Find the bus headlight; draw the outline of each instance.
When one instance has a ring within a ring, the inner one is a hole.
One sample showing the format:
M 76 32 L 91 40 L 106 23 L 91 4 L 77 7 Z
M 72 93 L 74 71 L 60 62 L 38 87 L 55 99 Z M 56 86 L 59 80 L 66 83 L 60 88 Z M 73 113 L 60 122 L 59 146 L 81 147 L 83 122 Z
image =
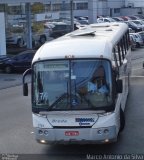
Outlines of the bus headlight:
M 48 131 L 46 130 L 44 130 L 44 135 L 47 136 L 48 135 Z
M 41 136 L 43 134 L 43 130 L 38 130 L 38 132 Z
M 98 134 L 102 134 L 102 130 L 100 128 L 97 132 Z
M 45 130 L 39 129 L 38 132 L 39 135 L 43 135 L 47 136 L 48 134 L 48 130 Z
M 100 128 L 102 129 L 98 129 L 97 132 L 99 134 L 108 134 L 109 133 L 109 129 L 107 128 Z
M 109 131 L 108 129 L 104 129 L 104 133 L 106 134 L 110 132 Z

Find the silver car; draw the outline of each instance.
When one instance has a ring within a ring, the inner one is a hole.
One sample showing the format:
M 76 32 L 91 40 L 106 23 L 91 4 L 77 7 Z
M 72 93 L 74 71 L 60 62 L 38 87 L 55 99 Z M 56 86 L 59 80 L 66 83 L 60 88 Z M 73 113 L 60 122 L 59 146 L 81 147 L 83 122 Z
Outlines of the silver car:
M 25 45 L 25 40 L 23 27 L 9 27 L 11 28 L 7 28 L 6 31 L 6 44 L 7 46 L 14 45 L 18 46 L 19 47 L 24 47 Z
M 140 34 L 138 33 L 130 33 L 130 35 L 133 35 L 136 41 L 136 46 L 139 47 L 143 46 L 144 44 L 143 40 Z

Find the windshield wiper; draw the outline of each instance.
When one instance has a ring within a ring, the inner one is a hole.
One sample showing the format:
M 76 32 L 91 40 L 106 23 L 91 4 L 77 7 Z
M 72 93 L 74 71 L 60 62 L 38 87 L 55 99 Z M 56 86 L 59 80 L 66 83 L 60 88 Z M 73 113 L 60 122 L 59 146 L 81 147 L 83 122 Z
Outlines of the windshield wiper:
M 49 106 L 48 110 L 50 110 L 60 102 L 65 98 L 67 98 L 67 104 L 68 102 L 68 93 L 63 93 L 53 104 Z

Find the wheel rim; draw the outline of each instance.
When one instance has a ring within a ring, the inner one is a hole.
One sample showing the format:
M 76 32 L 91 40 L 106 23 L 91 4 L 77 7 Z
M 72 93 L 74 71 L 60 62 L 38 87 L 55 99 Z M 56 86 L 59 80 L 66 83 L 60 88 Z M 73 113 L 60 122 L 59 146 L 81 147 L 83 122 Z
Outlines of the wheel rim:
M 21 39 L 18 40 L 18 45 L 19 47 L 23 47 L 23 40 Z
M 41 40 L 40 41 L 42 44 L 46 42 L 46 38 L 45 37 L 41 37 Z
M 5 69 L 6 74 L 7 73 L 11 73 L 11 67 L 9 66 L 8 65 Z

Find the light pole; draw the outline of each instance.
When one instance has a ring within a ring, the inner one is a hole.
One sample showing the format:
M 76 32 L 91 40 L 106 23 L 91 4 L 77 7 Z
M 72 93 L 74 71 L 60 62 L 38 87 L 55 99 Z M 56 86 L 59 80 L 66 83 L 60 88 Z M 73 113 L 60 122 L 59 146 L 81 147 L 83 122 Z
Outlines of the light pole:
M 27 33 L 26 31 L 27 35 L 26 33 L 27 37 L 27 43 L 26 41 L 27 45 L 27 49 L 28 48 L 32 49 L 32 37 L 31 24 L 31 12 L 30 3 L 26 3 L 26 11 L 27 25 Z
M 70 14 L 71 18 L 70 16 L 71 20 L 71 29 L 73 32 L 74 28 L 74 22 L 73 9 L 73 0 L 70 0 Z

